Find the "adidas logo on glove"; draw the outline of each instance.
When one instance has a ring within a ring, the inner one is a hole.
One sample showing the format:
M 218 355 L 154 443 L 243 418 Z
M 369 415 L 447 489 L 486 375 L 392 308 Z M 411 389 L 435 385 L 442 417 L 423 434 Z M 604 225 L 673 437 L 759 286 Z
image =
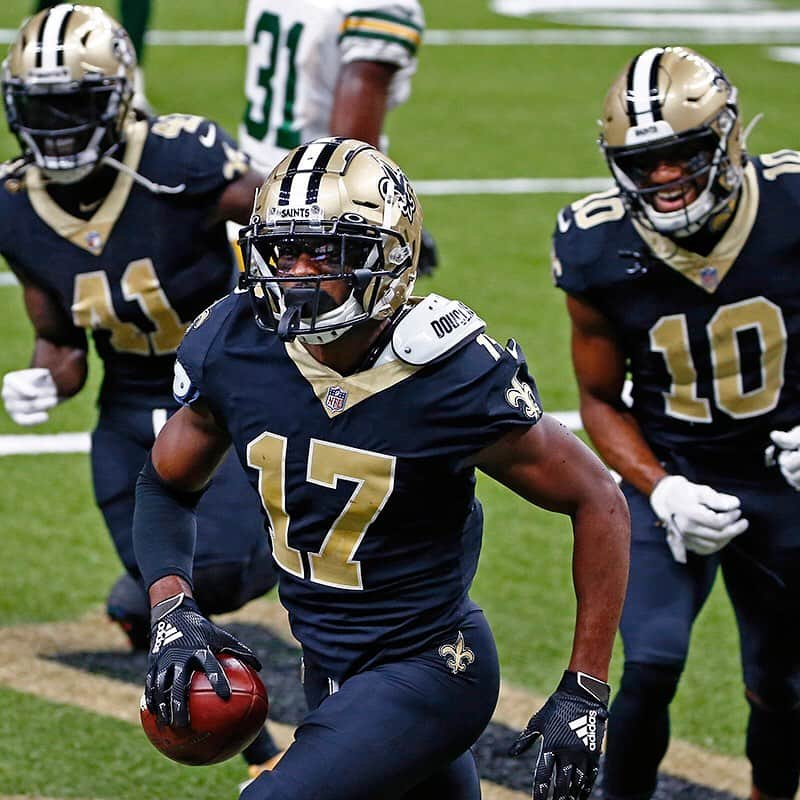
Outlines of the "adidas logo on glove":
M 591 751 L 595 751 L 597 747 L 597 711 L 590 711 L 589 713 L 569 723 L 569 727 L 581 740 L 586 747 Z
M 159 622 L 157 627 L 151 652 L 153 654 L 157 654 L 163 646 L 169 644 L 184 636 L 173 624 L 169 623 Z

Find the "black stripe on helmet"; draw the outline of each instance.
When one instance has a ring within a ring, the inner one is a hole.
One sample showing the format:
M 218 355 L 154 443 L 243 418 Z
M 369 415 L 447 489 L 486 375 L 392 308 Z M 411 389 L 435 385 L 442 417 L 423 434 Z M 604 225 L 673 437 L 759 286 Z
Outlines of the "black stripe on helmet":
M 653 60 L 651 65 L 649 82 L 650 88 L 650 105 L 654 120 L 658 121 L 663 119 L 662 110 L 659 102 L 658 77 L 660 64 L 664 51 L 662 50 Z
M 297 172 L 297 168 L 303 156 L 308 148 L 306 145 L 298 148 L 290 161 L 285 175 L 282 180 L 279 192 L 278 203 L 279 206 L 285 206 L 289 205 L 291 192 L 291 184 Z
M 637 63 L 642 54 L 638 54 L 632 61 L 628 70 L 627 79 L 627 86 L 626 97 L 627 113 L 630 125 L 635 127 L 637 123 L 634 100 L 634 77 Z
M 312 174 L 309 180 L 306 199 L 307 204 L 311 205 L 317 201 L 319 193 L 322 177 L 333 155 L 341 143 L 341 140 L 335 140 L 325 144 L 312 169 Z
M 53 8 L 49 8 L 46 13 L 41 22 L 37 37 L 35 66 L 38 68 L 42 67 L 42 59 L 43 45 L 44 31 Z

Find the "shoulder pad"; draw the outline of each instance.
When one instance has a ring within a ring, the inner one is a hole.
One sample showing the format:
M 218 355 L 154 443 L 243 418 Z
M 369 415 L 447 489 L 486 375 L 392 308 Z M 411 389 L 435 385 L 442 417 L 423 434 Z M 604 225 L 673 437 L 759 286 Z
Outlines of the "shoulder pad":
M 793 150 L 785 149 L 763 155 L 750 159 L 760 174 L 765 188 L 771 184 L 780 185 L 783 189 L 792 199 L 796 203 L 800 195 L 800 153 Z
M 621 259 L 621 252 L 632 248 L 637 239 L 618 189 L 615 187 L 606 191 L 591 194 L 562 209 L 558 214 L 552 240 L 551 265 L 555 284 L 569 293 L 580 294 L 594 288 L 610 285 L 626 278 L 629 264 Z
M 467 344 L 485 329 L 485 322 L 471 309 L 459 301 L 451 300 L 433 293 L 419 301 L 399 322 L 392 335 L 392 349 L 399 359 L 416 367 L 433 363 L 444 358 Z
M 232 294 L 239 294 L 239 291 L 234 291 L 219 298 L 213 302 L 206 308 L 197 315 L 187 328 L 187 332 L 198 328 L 207 320 L 216 306 L 226 300 Z
M 202 117 L 194 115 L 175 113 L 162 115 L 151 119 L 151 125 L 150 129 L 152 133 L 165 139 L 178 139 L 183 132 L 195 136 L 202 127 L 206 131 L 210 125 L 209 121 Z

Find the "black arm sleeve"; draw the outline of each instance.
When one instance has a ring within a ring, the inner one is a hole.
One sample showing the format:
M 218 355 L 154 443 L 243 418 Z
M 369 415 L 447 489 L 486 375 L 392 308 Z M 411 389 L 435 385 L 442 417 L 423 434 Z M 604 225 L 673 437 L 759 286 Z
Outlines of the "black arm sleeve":
M 194 493 L 177 491 L 162 481 L 154 467 L 149 454 L 147 460 L 139 475 L 136 486 L 136 497 L 133 524 L 133 543 L 135 555 L 146 587 L 148 588 L 157 580 L 168 575 L 177 575 L 192 584 L 192 568 L 196 536 L 196 523 L 195 508 L 206 488 Z

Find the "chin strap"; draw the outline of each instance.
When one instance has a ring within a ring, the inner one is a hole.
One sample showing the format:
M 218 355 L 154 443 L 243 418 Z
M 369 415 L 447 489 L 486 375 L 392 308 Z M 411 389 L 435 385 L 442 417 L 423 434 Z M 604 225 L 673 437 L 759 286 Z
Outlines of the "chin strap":
M 136 182 L 154 194 L 168 194 L 173 195 L 182 193 L 186 188 L 186 184 L 182 183 L 176 186 L 168 186 L 156 183 L 151 181 L 133 169 L 109 155 L 105 155 L 101 160 L 101 164 L 106 164 L 130 177 Z
M 763 112 L 758 112 L 748 124 L 744 130 L 742 134 L 742 140 L 743 148 L 746 150 L 747 139 L 752 131 L 755 127 L 761 120 L 764 116 Z

